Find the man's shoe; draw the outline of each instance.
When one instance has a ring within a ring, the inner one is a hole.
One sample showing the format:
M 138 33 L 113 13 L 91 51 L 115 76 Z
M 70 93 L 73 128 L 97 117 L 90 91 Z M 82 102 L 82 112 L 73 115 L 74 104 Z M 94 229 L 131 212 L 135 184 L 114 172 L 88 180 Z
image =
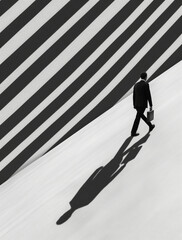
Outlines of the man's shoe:
M 140 133 L 135 133 L 130 135 L 133 137 L 140 135 L 138 134 Z
M 153 125 L 149 127 L 149 132 L 151 132 L 155 127 L 154 123 Z

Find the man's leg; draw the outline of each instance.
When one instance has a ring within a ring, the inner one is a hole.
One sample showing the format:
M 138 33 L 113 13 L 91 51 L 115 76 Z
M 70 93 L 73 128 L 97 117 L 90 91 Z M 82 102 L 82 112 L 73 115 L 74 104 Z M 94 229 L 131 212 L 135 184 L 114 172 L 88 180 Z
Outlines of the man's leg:
M 144 113 L 145 109 L 141 109 L 139 110 L 140 118 L 142 118 L 145 123 L 149 126 L 149 131 L 152 131 L 155 126 L 156 125 L 154 125 L 149 121 L 148 120 L 145 116 Z
M 150 121 L 148 121 L 148 120 L 143 113 L 140 115 L 140 116 L 146 124 L 150 127 L 152 125 Z
M 140 119 L 140 115 L 141 115 L 138 110 L 139 109 L 135 109 L 137 110 L 137 112 L 133 126 L 131 131 L 131 135 L 135 135 L 137 131 L 139 125 Z

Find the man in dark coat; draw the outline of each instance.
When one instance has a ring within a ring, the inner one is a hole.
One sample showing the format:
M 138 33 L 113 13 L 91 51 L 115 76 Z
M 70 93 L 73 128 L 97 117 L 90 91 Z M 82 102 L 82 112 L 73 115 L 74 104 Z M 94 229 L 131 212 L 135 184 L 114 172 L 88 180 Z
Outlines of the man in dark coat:
M 152 110 L 152 100 L 149 85 L 146 81 L 147 79 L 147 72 L 146 74 L 145 72 L 140 75 L 141 79 L 140 81 L 135 84 L 133 92 L 133 105 L 137 112 L 136 116 L 131 132 L 131 136 L 138 136 L 139 134 L 137 131 L 141 117 L 145 123 L 149 126 L 149 132 L 153 130 L 155 126 L 156 125 L 151 124 L 151 122 L 147 120 L 147 119 L 144 114 L 145 109 L 148 107 L 148 102 L 150 106 L 150 110 Z

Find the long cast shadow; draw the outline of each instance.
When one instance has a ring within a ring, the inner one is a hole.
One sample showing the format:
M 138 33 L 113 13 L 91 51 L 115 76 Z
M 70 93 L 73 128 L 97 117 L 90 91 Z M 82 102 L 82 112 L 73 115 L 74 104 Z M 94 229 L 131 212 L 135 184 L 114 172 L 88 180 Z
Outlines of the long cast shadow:
M 132 137 L 131 136 L 127 138 L 119 150 L 114 157 L 109 163 L 104 166 L 102 166 L 95 170 L 94 172 L 82 186 L 70 202 L 70 209 L 60 217 L 56 223 L 58 225 L 62 224 L 70 218 L 74 211 L 89 204 L 119 173 L 124 169 L 128 162 L 134 159 L 137 155 L 141 149 L 143 144 L 147 141 L 150 135 L 149 133 L 148 133 L 137 142 L 130 147 L 130 148 L 126 150 L 132 139 Z

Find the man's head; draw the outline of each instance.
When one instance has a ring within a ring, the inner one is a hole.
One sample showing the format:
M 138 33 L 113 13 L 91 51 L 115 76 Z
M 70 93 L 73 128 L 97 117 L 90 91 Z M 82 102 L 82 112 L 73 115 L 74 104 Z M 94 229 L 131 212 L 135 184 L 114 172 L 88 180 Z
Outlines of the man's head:
M 140 79 L 147 80 L 147 74 L 148 73 L 144 72 L 142 73 L 141 73 L 140 77 L 142 78 Z

